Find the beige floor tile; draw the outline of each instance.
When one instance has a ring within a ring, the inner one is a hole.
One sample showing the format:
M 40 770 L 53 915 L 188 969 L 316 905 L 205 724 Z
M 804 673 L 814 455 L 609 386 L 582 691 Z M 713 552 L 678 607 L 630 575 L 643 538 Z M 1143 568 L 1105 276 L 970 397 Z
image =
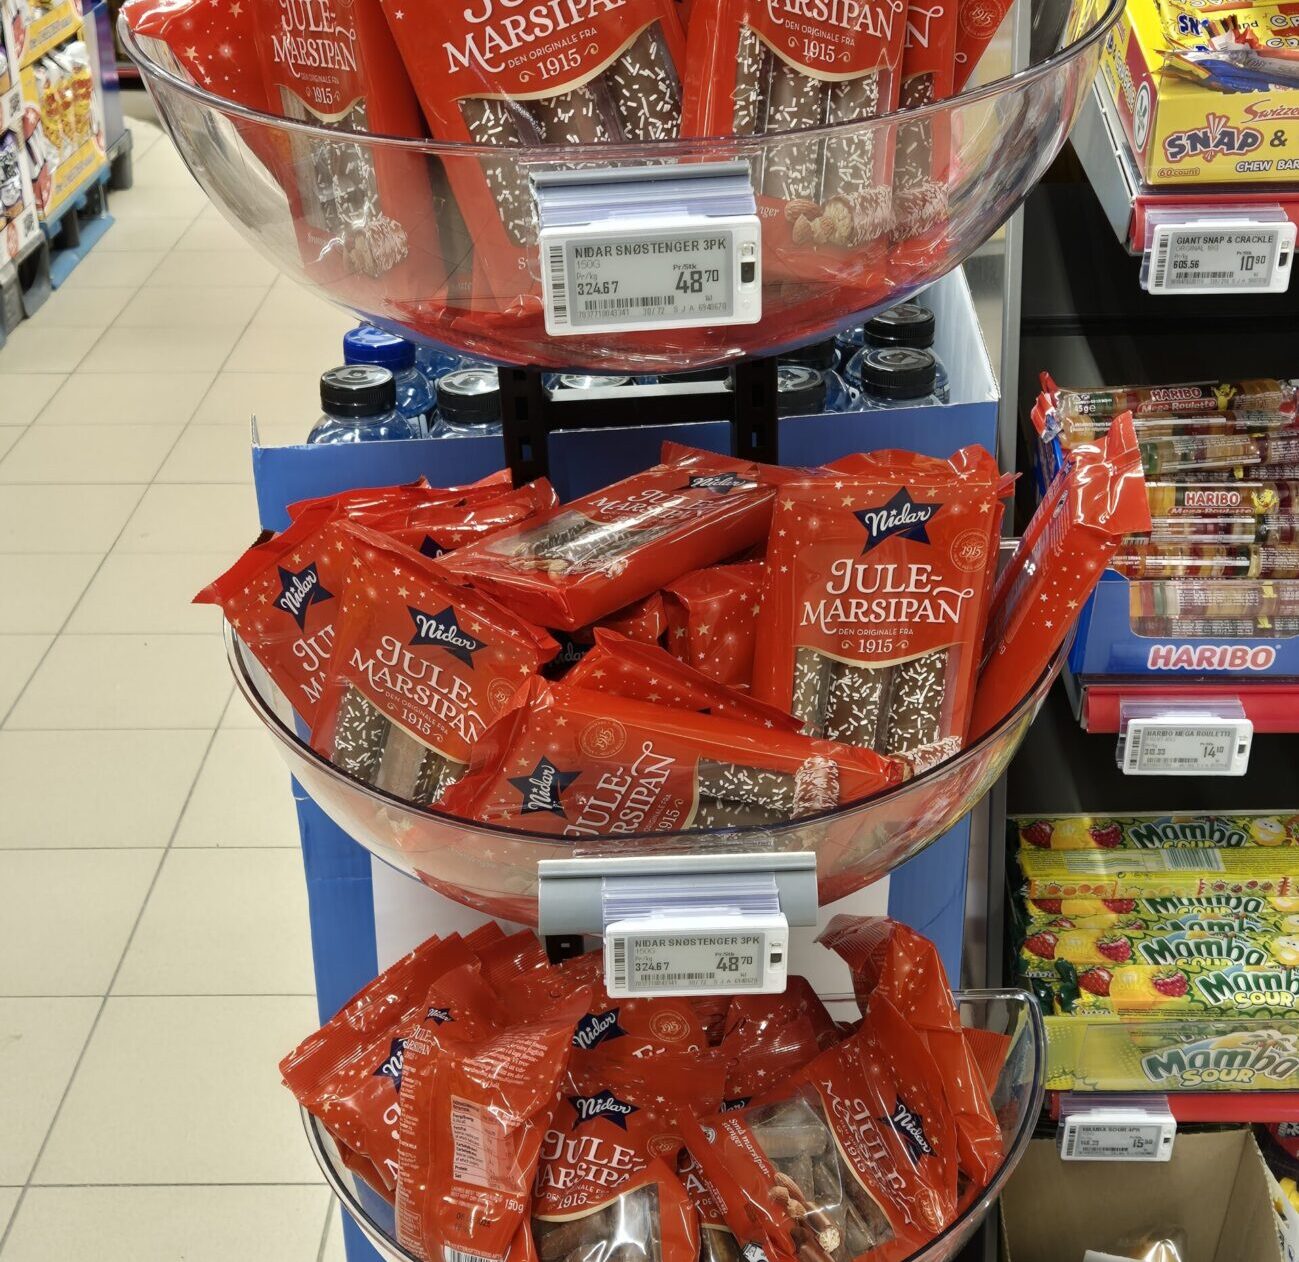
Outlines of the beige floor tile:
M 357 325 L 359 319 L 355 314 L 338 308 L 317 294 L 281 277 L 258 310 L 254 319 L 255 326 L 279 329 L 309 327 L 324 339 L 332 337 L 341 356 L 341 340 L 344 333 Z
M 180 427 L 126 425 L 110 426 L 36 426 L 32 426 L 0 463 L 0 483 L 138 483 L 151 481 L 178 437 Z
M 222 551 L 233 559 L 254 540 L 259 531 L 254 493 L 250 485 L 217 485 L 195 486 L 154 485 L 148 489 L 122 535 L 119 551 L 136 553 Z
M 97 998 L 50 998 L 46 999 L 0 999 L 0 1136 L 0 1184 L 18 1185 L 25 1184 L 102 1002 Z
M 235 425 L 247 436 L 251 419 L 255 414 L 260 422 L 294 422 L 309 431 L 319 413 L 318 382 L 300 372 L 243 373 L 222 371 L 192 417 L 194 425 Z
M 193 425 L 181 436 L 156 476 L 157 483 L 236 483 L 252 479 L 251 436 L 247 429 L 237 426 Z M 267 445 L 263 435 L 263 445 Z
M 0 717 L 13 705 L 36 670 L 54 636 L 46 634 L 0 634 Z
M 73 1258 L 88 1258 L 98 1262 L 317 1262 L 322 1209 L 330 1195 L 320 1187 L 124 1187 L 116 1188 L 30 1188 L 3 1255 L 6 1262 L 61 1262 Z
M 215 371 L 197 372 L 79 373 L 69 376 L 39 415 L 38 425 L 142 424 L 181 425 L 187 422 L 212 384 Z
M 297 848 L 299 837 L 290 775 L 271 736 L 258 723 L 256 729 L 219 729 L 207 756 L 176 833 L 176 847 L 267 846 Z M 241 695 L 234 696 L 231 708 L 252 715 Z
M 215 728 L 233 687 L 218 635 L 149 635 L 85 636 L 64 634 L 58 638 L 6 723 L 11 730 L 53 730 L 191 728 Z
M 320 374 L 341 362 L 341 344 L 322 337 L 317 329 L 289 327 L 249 327 L 235 346 L 226 365 L 229 372 L 266 372 L 289 371 L 303 374 L 307 405 L 311 408 L 313 387 Z
M 174 634 L 219 633 L 222 619 L 216 607 L 191 603 L 195 593 L 230 566 L 234 554 L 224 553 L 143 555 L 115 552 L 107 557 L 77 607 L 67 627 L 68 632 L 128 634 L 167 633 Z M 0 575 L 4 570 L 0 557 Z
M 136 294 L 117 321 L 118 327 L 157 327 L 166 326 L 197 329 L 236 327 L 242 331 L 265 297 L 258 288 L 231 286 L 188 290 L 146 287 Z
M 255 247 L 217 211 L 215 217 L 200 217 L 190 224 L 174 248 L 181 251 L 204 250 L 231 250 L 255 252 Z
M 275 266 L 247 250 L 172 251 L 149 278 L 148 288 L 190 288 L 207 285 L 222 286 L 238 285 L 267 290 L 276 274 Z
M 17 1187 L 0 1187 L 0 1238 L 4 1234 L 20 1196 L 22 1189 Z
M 188 185 L 157 184 L 111 193 L 110 209 L 119 221 L 145 216 L 187 218 L 191 219 L 210 207 L 211 203 L 199 185 L 191 180 Z
M 144 373 L 160 363 L 175 371 L 187 372 L 219 369 L 237 340 L 240 329 L 226 326 L 200 329 L 173 327 L 144 328 L 115 326 L 107 330 L 82 363 L 82 371 L 89 373 Z
M 5 594 L 0 602 L 0 633 L 53 633 L 60 630 L 100 563 L 99 554 L 0 554 L 0 591 Z
M 64 286 L 55 292 L 40 309 L 36 317 L 45 329 L 59 329 L 69 327 L 106 328 L 116 320 L 136 290 L 132 286 L 76 287 Z
M 207 730 L 175 731 L 0 731 L 0 848 L 25 849 L 164 847 L 169 843 L 211 739 Z M 51 800 L 51 770 L 61 768 L 75 769 L 76 793 L 60 793 L 56 808 Z
M 21 425 L 13 426 L 0 426 L 0 461 L 19 439 L 25 431 L 26 427 Z
M 160 186 L 175 185 L 187 187 L 196 184 L 183 160 L 170 142 L 154 146 L 146 155 L 134 164 L 134 186 L 147 189 Z
M 170 250 L 179 241 L 194 218 L 194 214 L 182 216 L 134 215 L 118 217 L 110 231 L 105 233 L 98 247 L 110 252 Z
M 165 256 L 161 249 L 149 249 L 131 252 L 116 252 L 93 249 L 78 265 L 61 288 L 74 289 L 101 287 L 137 287 L 145 282 Z
M 138 502 L 143 489 L 139 486 L 42 486 L 0 486 L 0 552 L 105 552 L 110 548 Z
M 173 849 L 168 853 L 114 985 L 114 995 L 217 994 L 314 994 L 305 885 L 301 855 L 297 850 Z
M 0 393 L 0 425 L 11 426 L 21 426 L 33 421 L 66 380 L 66 375 L 61 373 L 7 374 L 3 389 Z
M 45 850 L 0 850 L 0 994 L 8 996 L 101 995 L 107 991 L 164 852 L 160 850 L 129 849 Z
M 264 725 L 237 688 L 222 717 L 219 727 L 220 732 L 239 731 L 257 731 L 265 734 Z
M 314 1000 L 303 998 L 113 998 L 109 999 L 33 1177 L 34 1184 L 105 1184 L 310 1183 L 320 1180 L 318 1168 L 305 1143 L 293 1098 L 280 1084 L 278 1061 L 317 1025 Z
M 69 373 L 79 365 L 103 334 L 100 328 L 65 328 L 57 330 L 57 336 L 51 336 L 50 331 L 39 326 L 39 320 L 23 321 L 12 333 L 0 354 L 0 375 L 23 374 Z

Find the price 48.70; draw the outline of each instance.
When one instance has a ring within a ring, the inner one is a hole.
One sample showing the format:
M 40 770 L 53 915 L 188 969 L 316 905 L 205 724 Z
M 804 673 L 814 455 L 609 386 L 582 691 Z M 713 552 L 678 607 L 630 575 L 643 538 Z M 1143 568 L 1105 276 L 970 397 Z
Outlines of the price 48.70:
M 703 294 L 706 285 L 713 285 L 720 284 L 720 269 L 712 268 L 706 269 L 692 268 L 679 271 L 676 278 L 675 287 L 677 292 L 685 294 Z

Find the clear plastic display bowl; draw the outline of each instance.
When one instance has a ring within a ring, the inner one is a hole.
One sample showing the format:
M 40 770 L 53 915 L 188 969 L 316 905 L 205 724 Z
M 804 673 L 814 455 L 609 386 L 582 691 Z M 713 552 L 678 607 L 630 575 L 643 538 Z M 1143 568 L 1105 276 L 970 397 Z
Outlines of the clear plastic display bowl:
M 118 27 L 170 137 L 198 181 L 225 217 L 278 268 L 343 308 L 417 341 L 504 363 L 642 373 L 681 371 L 766 354 L 824 337 L 906 298 L 960 264 L 1008 218 L 1060 151 L 1094 78 L 1104 38 L 1122 11 L 1124 0 L 1018 0 L 1030 9 L 1033 57 L 1027 68 L 933 105 L 794 133 L 588 146 L 488 146 L 349 133 L 254 111 L 213 95 L 190 81 L 165 46 Z M 932 164 L 922 211 L 890 193 L 882 167 L 824 202 L 764 203 L 763 316 L 758 324 L 651 334 L 618 333 L 550 338 L 544 330 L 534 208 L 527 191 L 529 173 L 556 168 L 740 159 L 758 172 L 792 145 L 823 155 L 865 149 L 886 157 L 919 132 L 946 157 Z M 337 183 L 337 172 L 380 171 L 390 186 L 430 190 L 423 222 L 398 225 L 404 252 L 397 266 L 385 237 L 395 221 L 349 202 L 365 201 Z M 449 190 L 465 175 L 511 191 L 510 232 L 520 251 L 504 278 L 490 242 L 501 239 L 501 224 L 465 223 Z
M 1002 1164 L 982 1194 L 945 1231 L 904 1262 L 949 1262 L 960 1253 L 997 1199 L 1028 1145 L 1042 1108 L 1045 1071 L 1045 1035 L 1037 1004 L 1025 991 L 986 991 L 957 993 L 963 1024 L 968 1028 L 988 1029 L 1009 1036 L 1008 1053 L 990 1097 L 1001 1126 L 1005 1153 Z M 302 1109 L 302 1117 L 311 1149 L 332 1191 L 385 1262 L 416 1262 L 415 1256 L 396 1242 L 393 1208 L 344 1165 L 334 1141 L 316 1119 Z M 852 998 L 824 998 L 832 1014 L 847 1021 L 858 1016 L 858 1007 Z
M 753 827 L 607 838 L 582 844 L 464 820 L 401 799 L 358 780 L 332 765 L 298 734 L 295 717 L 285 697 L 227 624 L 227 654 L 238 685 L 259 719 L 269 728 L 294 778 L 332 820 L 374 855 L 449 897 L 492 916 L 536 926 L 538 861 L 587 855 L 815 851 L 821 903 L 838 900 L 887 874 L 949 830 L 987 793 L 1016 752 L 1067 655 L 1068 639 L 1021 704 L 996 727 L 955 757 L 901 785 L 862 802 L 772 828 Z

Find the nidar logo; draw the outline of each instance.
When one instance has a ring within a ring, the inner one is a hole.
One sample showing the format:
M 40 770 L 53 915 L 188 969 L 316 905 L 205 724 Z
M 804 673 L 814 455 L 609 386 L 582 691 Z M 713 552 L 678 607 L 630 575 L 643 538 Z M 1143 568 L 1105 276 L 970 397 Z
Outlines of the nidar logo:
M 307 611 L 311 605 L 332 599 L 332 594 L 320 585 L 316 564 L 312 563 L 300 571 L 295 572 L 282 566 L 277 567 L 282 589 L 281 593 L 274 601 L 275 606 L 293 617 L 300 630 L 304 630 Z
M 408 605 L 408 610 L 416 629 L 416 633 L 409 643 L 413 645 L 436 646 L 444 648 L 454 657 L 473 668 L 472 655 L 485 647 L 485 643 L 461 630 L 454 608 L 449 606 L 441 612 L 431 615 Z
M 509 782 L 520 792 L 522 799 L 521 814 L 545 811 L 567 818 L 559 796 L 579 776 L 578 772 L 565 773 L 559 770 L 548 758 L 542 757 L 531 774 L 527 776 L 510 778 Z
M 863 550 L 863 554 L 893 536 L 929 544 L 926 525 L 941 508 L 941 504 L 920 504 L 915 502 L 905 488 L 901 488 L 883 507 L 855 511 L 854 515 L 867 532 L 867 540 Z

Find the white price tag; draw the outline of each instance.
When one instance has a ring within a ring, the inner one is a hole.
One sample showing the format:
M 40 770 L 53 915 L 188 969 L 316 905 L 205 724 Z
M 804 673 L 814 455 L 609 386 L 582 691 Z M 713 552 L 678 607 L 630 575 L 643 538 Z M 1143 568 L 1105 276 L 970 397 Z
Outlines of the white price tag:
M 1177 293 L 1196 294 L 1242 291 L 1269 293 L 1284 292 L 1288 289 L 1296 239 L 1296 225 L 1292 222 L 1256 222 L 1218 219 L 1187 223 L 1164 223 L 1153 226 L 1144 284 L 1151 294 Z
M 705 917 L 693 922 L 690 918 L 650 918 L 618 921 L 608 925 L 605 935 L 606 988 L 612 997 L 732 993 L 781 993 L 786 985 L 789 928 L 779 914 L 764 923 L 745 917 L 734 928 L 721 928 Z
M 761 316 L 760 230 L 755 216 L 738 222 L 710 221 L 701 226 L 697 217 L 686 216 L 682 226 L 665 225 L 661 218 L 642 224 L 545 229 L 540 236 L 545 268 L 545 318 L 547 331 L 551 336 L 753 323 Z
M 1096 1114 L 1079 1113 L 1062 1119 L 1059 1141 L 1060 1155 L 1063 1160 L 1090 1161 L 1166 1161 L 1171 1157 L 1176 1131 L 1176 1124 L 1170 1117 L 1165 1120 L 1136 1114 L 1126 1117 L 1106 1113 Z
M 1125 732 L 1122 755 L 1122 771 L 1128 775 L 1202 775 L 1243 776 L 1248 768 L 1253 729 L 1250 719 L 1177 717 L 1129 719 Z

